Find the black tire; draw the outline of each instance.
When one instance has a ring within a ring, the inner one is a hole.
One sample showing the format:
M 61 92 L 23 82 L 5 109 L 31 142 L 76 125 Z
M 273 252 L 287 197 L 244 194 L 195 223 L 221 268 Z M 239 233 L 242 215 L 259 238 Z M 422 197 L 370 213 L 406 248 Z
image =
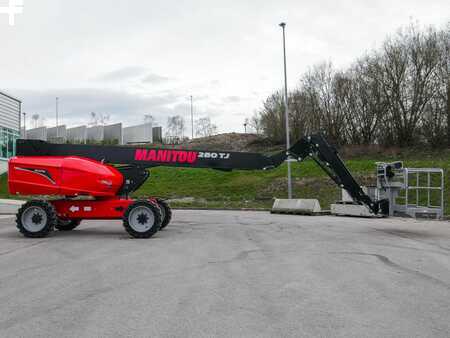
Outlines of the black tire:
M 157 201 L 161 210 L 162 218 L 162 220 L 160 230 L 164 229 L 170 222 L 172 217 L 172 211 L 168 203 L 164 200 L 158 198 Z
M 57 223 L 58 224 L 54 227 L 60 231 L 70 231 L 74 229 L 81 224 L 81 220 L 66 220 L 58 219 Z
M 31 200 L 22 205 L 16 216 L 16 223 L 19 230 L 24 236 L 34 238 L 39 238 L 47 236 L 53 230 L 57 223 L 57 216 L 53 205 L 46 201 L 40 200 Z
M 123 218 L 123 224 L 126 231 L 132 236 L 136 238 L 149 238 L 155 234 L 159 230 L 161 226 L 161 219 L 162 221 L 161 211 L 158 205 L 151 203 L 147 201 L 136 201 L 129 206 L 125 212 Z

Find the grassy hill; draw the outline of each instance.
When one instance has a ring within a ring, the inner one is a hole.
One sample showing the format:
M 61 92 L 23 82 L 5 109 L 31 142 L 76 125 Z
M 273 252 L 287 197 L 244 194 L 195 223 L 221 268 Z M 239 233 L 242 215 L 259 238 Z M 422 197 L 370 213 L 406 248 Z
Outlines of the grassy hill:
M 206 169 L 155 168 L 151 172 L 151 178 L 134 194 L 138 196 L 153 195 L 172 198 L 194 197 L 194 201 L 190 200 L 175 202 L 176 206 L 187 206 L 219 208 L 270 208 L 274 197 L 286 197 L 287 193 L 286 182 L 286 166 L 284 165 L 274 170 L 262 172 L 258 171 L 245 171 L 223 172 Z M 329 205 L 340 198 L 340 190 L 313 161 L 307 161 L 300 164 L 293 164 L 293 189 L 294 197 L 301 198 L 318 198 L 323 208 L 328 209 Z M 375 160 L 361 159 L 353 159 L 346 161 L 348 167 L 358 181 L 364 185 L 375 185 Z M 440 167 L 445 169 L 447 177 L 450 170 L 450 160 L 428 160 L 407 160 L 404 165 L 411 167 Z M 450 207 L 447 205 L 446 212 L 450 215 Z M 449 191 L 450 185 L 446 183 L 446 191 Z
M 287 197 L 286 180 L 286 166 L 283 165 L 276 169 L 268 171 L 241 171 L 225 172 L 208 169 L 194 169 L 161 167 L 152 169 L 150 179 L 133 195 L 138 196 L 160 196 L 166 198 L 177 199 L 172 205 L 180 207 L 231 208 L 270 208 L 274 197 Z M 408 167 L 433 167 L 444 168 L 446 177 L 450 174 L 450 155 L 449 150 L 441 151 L 420 151 L 413 149 L 389 151 L 377 149 L 357 149 L 342 149 L 341 153 L 344 154 L 346 164 L 357 180 L 364 185 L 375 185 L 375 162 L 382 161 L 404 160 L 404 165 Z M 340 198 L 340 190 L 313 161 L 309 160 L 299 164 L 293 164 L 294 197 L 303 198 L 319 198 L 323 209 L 328 209 L 329 205 Z M 6 175 L 1 175 L 0 180 L 0 197 L 9 198 L 6 186 Z M 450 214 L 450 207 L 447 202 L 446 214 Z M 446 192 L 450 191 L 450 185 L 446 182 Z M 226 144 L 219 147 L 226 150 Z

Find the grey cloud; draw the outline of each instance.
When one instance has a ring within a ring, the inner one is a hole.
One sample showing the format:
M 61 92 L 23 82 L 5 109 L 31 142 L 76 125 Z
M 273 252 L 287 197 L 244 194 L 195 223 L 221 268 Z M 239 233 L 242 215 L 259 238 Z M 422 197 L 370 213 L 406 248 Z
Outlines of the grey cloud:
M 119 69 L 109 72 L 98 77 L 98 80 L 105 81 L 117 81 L 130 79 L 138 77 L 143 75 L 146 71 L 146 69 L 142 67 L 136 66 L 129 66 L 127 67 L 119 68 Z
M 237 96 L 228 96 L 223 99 L 225 101 L 223 102 L 232 103 L 237 103 L 241 101 L 242 99 L 241 97 Z
M 168 77 L 164 76 L 154 73 L 149 73 L 145 67 L 135 66 L 126 66 L 107 73 L 101 75 L 95 80 L 111 82 L 122 81 L 137 79 L 141 80 L 143 84 L 144 83 L 156 84 L 166 82 L 170 80 Z
M 142 82 L 147 83 L 151 83 L 155 84 L 165 82 L 169 80 L 169 78 L 164 76 L 156 75 L 158 74 L 151 73 L 143 78 L 142 81 Z
M 55 114 L 55 98 L 57 95 L 60 99 L 60 111 L 64 119 L 64 123 L 72 126 L 89 122 L 90 112 L 94 112 L 106 114 L 110 115 L 110 122 L 121 122 L 127 125 L 143 122 L 144 114 L 152 114 L 158 122 L 165 122 L 168 116 L 174 113 L 173 105 L 177 103 L 178 97 L 173 93 L 169 93 L 153 96 L 146 96 L 111 90 L 99 89 L 85 88 L 82 89 L 48 90 L 44 91 L 22 90 L 14 90 L 15 93 L 23 99 L 23 111 L 30 116 L 36 112 L 45 119 L 50 124 L 54 124 Z

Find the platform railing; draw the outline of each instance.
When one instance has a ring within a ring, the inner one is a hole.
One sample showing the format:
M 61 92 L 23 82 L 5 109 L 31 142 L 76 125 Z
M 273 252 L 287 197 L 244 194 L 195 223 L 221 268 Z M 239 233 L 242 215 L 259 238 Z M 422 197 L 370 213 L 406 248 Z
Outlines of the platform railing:
M 384 163 L 377 163 L 377 191 L 378 195 L 389 199 L 390 205 L 390 215 L 399 214 L 404 214 L 413 217 L 423 216 L 432 217 L 439 219 L 443 218 L 444 212 L 444 171 L 439 168 L 403 168 L 402 166 L 392 169 L 392 165 Z M 390 165 L 391 168 L 390 175 L 387 175 L 386 168 Z

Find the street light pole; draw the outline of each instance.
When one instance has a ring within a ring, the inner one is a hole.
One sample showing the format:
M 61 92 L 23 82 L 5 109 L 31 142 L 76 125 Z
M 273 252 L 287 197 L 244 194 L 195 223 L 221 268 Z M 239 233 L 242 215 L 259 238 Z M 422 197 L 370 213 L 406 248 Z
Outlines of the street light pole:
M 58 129 L 58 103 L 59 99 L 60 98 L 56 97 L 55 107 L 56 117 L 56 138 L 60 137 L 59 136 Z
M 289 120 L 288 101 L 287 78 L 286 56 L 285 37 L 285 29 L 286 23 L 283 22 L 278 25 L 282 27 L 283 37 L 283 45 L 284 67 L 284 94 L 285 116 L 286 140 L 286 149 L 288 157 L 287 158 L 287 167 L 288 171 L 287 175 L 288 183 L 288 198 L 292 200 L 292 187 L 291 170 L 291 166 L 290 157 L 288 152 L 290 147 L 290 137 Z
M 193 98 L 191 94 L 190 99 L 190 103 L 191 119 L 191 139 L 195 138 L 194 137 L 194 130 L 193 113 Z
M 23 129 L 24 127 L 23 137 L 24 139 L 28 138 L 26 136 L 26 112 L 21 113 L 23 114 Z

